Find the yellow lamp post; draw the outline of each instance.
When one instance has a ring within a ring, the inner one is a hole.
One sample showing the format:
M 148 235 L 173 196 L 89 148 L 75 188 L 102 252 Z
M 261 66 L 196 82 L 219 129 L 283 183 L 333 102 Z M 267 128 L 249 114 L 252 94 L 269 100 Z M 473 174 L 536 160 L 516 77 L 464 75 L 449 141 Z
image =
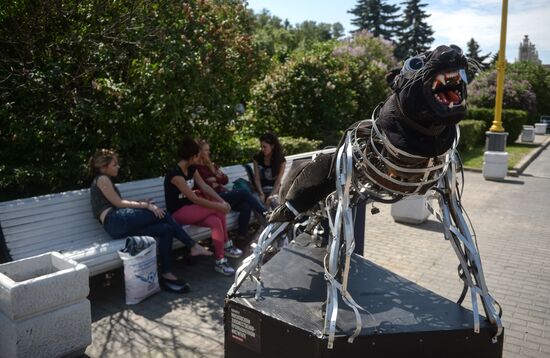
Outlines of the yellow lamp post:
M 506 42 L 507 14 L 508 0 L 503 0 L 502 9 L 499 55 L 497 65 L 497 83 L 495 103 L 494 119 L 490 128 L 486 133 L 486 146 L 484 155 L 483 172 L 484 179 L 497 180 L 503 180 L 507 173 L 508 159 L 508 154 L 505 150 L 507 134 L 502 125 L 502 110 L 505 68 L 505 50 Z
M 504 132 L 504 129 L 502 125 L 502 114 L 503 92 L 506 62 L 505 57 L 506 32 L 507 30 L 507 0 L 503 0 L 501 21 L 500 42 L 499 54 L 497 64 L 497 81 L 495 105 L 494 118 L 492 125 L 489 130 L 492 132 Z

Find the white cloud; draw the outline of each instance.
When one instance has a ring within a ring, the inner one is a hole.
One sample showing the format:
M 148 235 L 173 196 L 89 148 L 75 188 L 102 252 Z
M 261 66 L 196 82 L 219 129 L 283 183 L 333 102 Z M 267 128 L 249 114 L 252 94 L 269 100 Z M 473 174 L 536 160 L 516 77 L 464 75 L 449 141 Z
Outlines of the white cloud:
M 436 37 L 440 37 L 450 42 L 464 47 L 468 41 L 473 38 L 484 47 L 483 44 L 492 46 L 499 43 L 499 33 L 495 29 L 495 23 L 498 22 L 500 17 L 495 15 L 482 15 L 472 9 L 465 9 L 458 11 L 453 11 L 451 15 L 446 11 L 435 10 L 431 11 L 431 15 L 427 20 L 434 30 Z
M 455 43 L 463 48 L 472 37 L 480 44 L 482 54 L 489 52 L 495 53 L 499 49 L 501 18 L 501 7 L 493 8 L 488 11 L 485 5 L 483 10 L 466 7 L 454 10 L 450 9 L 441 10 L 443 1 L 437 5 L 440 5 L 426 8 L 431 15 L 427 20 L 435 32 L 436 40 L 433 45 L 444 43 Z M 506 53 L 507 60 L 512 61 L 517 58 L 519 45 L 525 35 L 529 35 L 530 41 L 534 43 L 544 63 L 550 63 L 550 38 L 547 27 L 543 25 L 550 17 L 550 6 L 542 6 L 542 1 L 532 1 L 522 6 L 516 6 L 508 11 Z M 483 5 L 494 4 L 495 0 L 482 0 Z

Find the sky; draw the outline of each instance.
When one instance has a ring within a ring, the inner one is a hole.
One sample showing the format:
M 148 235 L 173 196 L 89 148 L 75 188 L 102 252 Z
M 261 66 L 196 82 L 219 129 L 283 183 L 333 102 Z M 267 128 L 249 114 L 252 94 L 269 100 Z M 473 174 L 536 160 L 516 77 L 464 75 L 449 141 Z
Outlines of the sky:
M 495 53 L 499 50 L 502 6 L 502 0 L 424 0 L 425 10 L 430 16 L 427 21 L 434 31 L 434 38 L 433 47 L 442 44 L 455 44 L 461 47 L 466 51 L 466 44 L 473 37 L 480 46 L 480 54 L 484 55 L 490 52 Z M 506 59 L 510 62 L 514 62 L 518 57 L 519 45 L 525 35 L 529 36 L 530 41 L 534 44 L 543 64 L 550 64 L 550 0 L 508 0 L 508 9 L 506 44 Z M 356 28 L 351 24 L 352 15 L 346 12 L 356 6 L 357 0 L 248 0 L 248 7 L 258 12 L 266 8 L 271 14 L 283 19 L 287 19 L 293 24 L 308 20 L 319 22 L 331 23 L 340 22 L 345 28 L 347 32 Z M 388 4 L 400 5 L 403 0 L 387 0 Z

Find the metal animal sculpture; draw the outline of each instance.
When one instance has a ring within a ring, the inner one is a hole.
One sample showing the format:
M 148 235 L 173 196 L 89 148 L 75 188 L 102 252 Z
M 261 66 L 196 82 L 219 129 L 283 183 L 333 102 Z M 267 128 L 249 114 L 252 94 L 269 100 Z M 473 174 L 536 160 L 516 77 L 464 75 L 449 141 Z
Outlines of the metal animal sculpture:
M 291 168 L 280 191 L 282 204 L 274 210 L 251 255 L 245 259 L 236 273 L 235 281 L 228 293 L 229 297 L 234 296 L 245 279 L 249 277 L 257 282 L 256 299 L 261 295 L 261 264 L 267 249 L 279 239 L 301 228 L 315 240 L 318 232 L 322 231 L 321 220 L 328 219 L 330 230 L 325 263 L 325 277 L 327 281 L 327 295 L 324 332 L 328 337 L 329 349 L 333 346 L 338 309 L 338 291 L 346 304 L 355 312 L 357 330 L 348 338 L 351 343 L 361 330 L 360 308 L 347 291 L 350 260 L 354 245 L 352 208 L 361 202 L 376 202 L 393 203 L 409 195 L 426 194 L 439 203 L 439 212 L 430 209 L 443 224 L 445 237 L 451 244 L 459 260 L 458 274 L 464 283 L 464 289 L 457 303 L 461 304 L 469 288 L 474 317 L 474 332 L 479 333 L 480 322 L 478 304 L 480 299 L 487 318 L 495 327 L 494 342 L 502 332 L 500 307 L 490 294 L 486 284 L 476 242 L 472 237 L 469 226 L 464 217 L 461 203 L 457 174 L 461 167 L 456 148 L 459 138 L 458 122 L 464 118 L 466 109 L 468 60 L 457 46 L 443 46 L 408 59 L 400 70 L 395 70 L 386 77 L 393 91 L 381 106 L 374 111 L 371 119 L 355 123 L 346 130 L 335 153 L 318 155 L 311 160 L 298 163 Z

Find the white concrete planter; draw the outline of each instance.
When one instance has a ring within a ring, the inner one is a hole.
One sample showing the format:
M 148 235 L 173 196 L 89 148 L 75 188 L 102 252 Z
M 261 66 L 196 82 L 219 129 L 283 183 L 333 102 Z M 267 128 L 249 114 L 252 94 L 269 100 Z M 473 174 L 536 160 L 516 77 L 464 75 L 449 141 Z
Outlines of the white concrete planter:
M 0 265 L 0 333 L 0 357 L 56 357 L 82 354 L 91 341 L 91 318 L 90 303 L 86 298 L 89 292 L 89 275 L 87 266 L 65 258 L 60 253 L 52 252 Z
M 504 152 L 487 151 L 484 153 L 483 174 L 484 178 L 489 179 L 500 180 L 504 179 L 507 173 L 508 153 Z
M 546 130 L 547 124 L 545 123 L 535 123 L 535 134 L 543 135 L 546 134 Z
M 523 128 L 521 135 L 521 141 L 524 142 L 533 142 L 535 138 L 535 129 L 533 126 L 529 126 L 525 125 Z
M 420 224 L 426 221 L 430 214 L 429 210 L 427 209 L 426 200 L 427 202 L 426 196 L 420 195 L 413 195 L 405 198 L 391 205 L 391 214 L 394 220 L 394 221 L 408 223 L 416 224 Z

